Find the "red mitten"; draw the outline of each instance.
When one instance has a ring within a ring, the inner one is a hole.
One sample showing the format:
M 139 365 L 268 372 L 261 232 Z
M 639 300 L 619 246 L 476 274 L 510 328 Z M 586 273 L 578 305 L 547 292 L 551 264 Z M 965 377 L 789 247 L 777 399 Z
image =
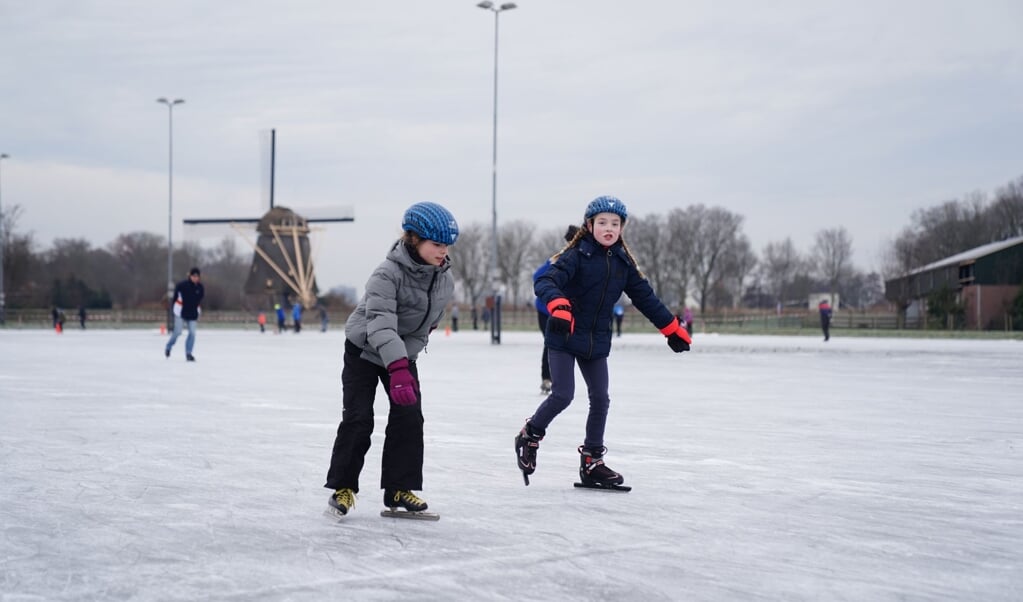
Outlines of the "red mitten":
M 666 336 L 668 345 L 674 352 L 679 353 L 690 350 L 691 342 L 691 338 L 687 330 L 681 326 L 677 318 L 673 318 L 673 321 L 659 331 Z
M 553 334 L 569 335 L 574 332 L 574 318 L 571 311 L 571 305 L 568 299 L 564 298 L 557 298 L 547 304 L 547 308 L 550 314 L 550 319 L 548 323 L 548 327 Z

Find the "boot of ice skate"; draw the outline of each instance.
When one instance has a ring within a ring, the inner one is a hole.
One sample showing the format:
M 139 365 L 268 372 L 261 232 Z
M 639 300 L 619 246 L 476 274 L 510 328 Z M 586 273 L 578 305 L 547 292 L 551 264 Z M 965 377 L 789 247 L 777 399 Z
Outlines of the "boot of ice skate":
M 593 487 L 603 487 L 610 488 L 617 485 L 621 485 L 625 478 L 605 465 L 603 458 L 607 451 L 607 447 L 589 448 L 581 445 L 578 449 L 580 456 L 580 480 L 584 486 Z
M 529 476 L 535 471 L 536 463 L 536 459 L 539 443 L 545 434 L 545 430 L 533 426 L 528 420 L 515 438 L 515 448 L 517 457 L 518 467 L 522 472 L 525 485 L 529 485 Z

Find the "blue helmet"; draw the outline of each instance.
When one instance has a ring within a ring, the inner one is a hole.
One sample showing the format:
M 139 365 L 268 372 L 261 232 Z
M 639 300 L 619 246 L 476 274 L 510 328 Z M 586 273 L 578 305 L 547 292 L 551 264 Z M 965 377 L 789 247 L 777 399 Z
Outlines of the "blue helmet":
M 444 244 L 451 245 L 456 242 L 459 232 L 457 222 L 451 213 L 441 205 L 431 202 L 420 202 L 412 205 L 405 212 L 402 223 L 403 230 L 413 232 L 422 238 Z
M 627 218 L 627 209 L 625 204 L 618 198 L 611 196 L 600 196 L 589 203 L 586 209 L 584 219 L 588 220 L 600 213 L 612 213 L 618 215 L 624 224 Z

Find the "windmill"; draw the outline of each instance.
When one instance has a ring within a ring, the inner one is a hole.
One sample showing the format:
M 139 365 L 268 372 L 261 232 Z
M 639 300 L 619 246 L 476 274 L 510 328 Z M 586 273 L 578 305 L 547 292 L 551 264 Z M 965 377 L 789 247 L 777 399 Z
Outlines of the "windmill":
M 307 309 L 316 305 L 318 289 L 316 282 L 314 258 L 316 251 L 312 234 L 323 229 L 309 225 L 315 223 L 354 222 L 353 212 L 349 207 L 333 212 L 320 212 L 316 215 L 303 216 L 289 208 L 274 205 L 274 187 L 276 132 L 271 129 L 269 210 L 261 217 L 184 219 L 183 223 L 187 226 L 229 224 L 253 249 L 254 255 L 244 289 L 249 295 L 265 295 L 274 300 L 283 300 L 292 295 Z M 256 224 L 256 236 L 253 240 L 251 224 Z

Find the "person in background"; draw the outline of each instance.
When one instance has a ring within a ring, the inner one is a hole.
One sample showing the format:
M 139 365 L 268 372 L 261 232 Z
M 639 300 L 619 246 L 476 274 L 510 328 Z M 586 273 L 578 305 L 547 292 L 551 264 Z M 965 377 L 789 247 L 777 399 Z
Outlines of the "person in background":
M 355 504 L 362 470 L 374 427 L 374 399 L 379 384 L 383 384 L 389 401 L 382 456 L 380 486 L 384 490 L 383 503 L 393 511 L 400 507 L 407 512 L 422 512 L 428 508 L 427 503 L 413 492 L 423 488 L 424 439 L 422 400 L 417 358 L 426 347 L 430 332 L 438 326 L 454 293 L 454 283 L 448 251 L 458 238 L 458 225 L 451 213 L 437 203 L 421 202 L 408 207 L 402 219 L 403 236 L 393 244 L 385 259 L 374 271 L 367 282 L 363 297 L 346 322 L 342 374 L 342 416 L 334 443 L 325 487 L 332 490 L 328 508 L 338 516 L 345 516 Z
M 78 311 L 79 320 L 81 329 L 86 329 L 87 312 L 84 305 L 80 305 Z
M 685 306 L 683 310 L 682 319 L 685 328 L 690 335 L 692 334 L 693 324 L 693 316 L 691 311 L 689 307 Z
M 613 311 L 614 318 L 616 327 L 617 337 L 621 337 L 621 328 L 624 316 L 624 305 L 620 302 L 615 304 Z
M 678 353 L 690 350 L 691 338 L 673 314 L 658 298 L 622 237 L 627 218 L 626 204 L 614 197 L 602 196 L 590 202 L 585 209 L 583 226 L 561 252 L 552 257 L 550 268 L 534 282 L 534 291 L 550 312 L 545 336 L 552 379 L 552 392 L 539 406 L 514 438 L 517 461 L 526 485 L 535 469 L 538 446 L 552 421 L 569 406 L 575 395 L 575 370 L 577 365 L 587 385 L 589 406 L 583 443 L 577 449 L 580 455 L 580 486 L 610 489 L 620 488 L 625 478 L 605 465 L 604 433 L 610 405 L 608 363 L 612 339 L 612 313 L 614 301 L 625 292 L 634 307 L 664 335 L 671 351 Z
M 457 303 L 453 303 L 451 309 L 450 318 L 451 328 L 452 332 L 458 332 L 459 310 Z
M 321 328 L 321 332 L 327 332 L 329 317 L 327 310 L 323 304 L 318 304 L 318 308 Z
M 277 334 L 282 333 L 286 328 L 286 317 L 285 312 L 280 303 L 276 303 L 274 306 L 277 322 Z
M 174 319 L 173 331 L 165 347 L 165 357 L 170 357 L 171 351 L 185 326 L 188 330 L 188 335 L 185 342 L 186 361 L 194 363 L 195 359 L 192 353 L 195 344 L 197 322 L 201 314 L 201 302 L 204 296 L 204 285 L 200 282 L 201 276 L 199 267 L 194 267 L 190 270 L 188 279 L 179 282 L 175 288 L 173 309 Z
M 261 333 L 265 333 L 265 326 L 267 321 L 266 316 L 264 312 L 260 311 L 257 317 L 257 322 L 259 326 Z
M 818 308 L 820 316 L 821 326 L 825 342 L 829 341 L 830 335 L 829 333 L 832 314 L 832 310 L 828 300 L 825 298 L 820 301 Z
M 543 345 L 541 357 L 541 394 L 548 395 L 551 391 L 552 384 L 549 364 L 549 351 L 545 340 Z M 537 296 L 535 303 L 538 321 L 538 326 L 542 336 L 546 333 L 547 324 L 549 317 L 549 313 L 545 304 Z M 534 282 L 548 270 L 551 264 L 549 258 L 534 272 L 533 279 Z M 566 243 L 570 242 L 575 236 L 579 228 L 573 224 L 568 226 L 564 235 L 564 239 Z
M 294 325 L 294 331 L 296 334 L 300 332 L 301 328 L 301 325 L 303 309 L 301 303 L 297 300 L 292 307 L 292 317 Z

